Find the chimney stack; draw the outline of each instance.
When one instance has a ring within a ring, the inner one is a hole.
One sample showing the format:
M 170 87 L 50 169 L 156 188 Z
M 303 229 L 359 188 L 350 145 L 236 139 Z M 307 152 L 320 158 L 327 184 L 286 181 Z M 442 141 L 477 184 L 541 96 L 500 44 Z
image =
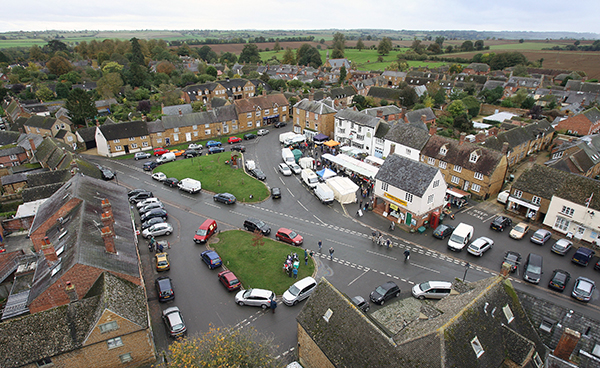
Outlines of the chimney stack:
M 511 265 L 505 262 L 503 262 L 501 268 L 500 276 L 501 275 L 504 279 L 508 278 L 510 273 L 511 267 Z
M 183 114 L 181 108 L 179 108 L 178 111 L 180 118 Z
M 566 327 L 555 349 L 554 350 L 553 355 L 563 360 L 568 361 L 571 355 L 579 341 L 581 336 L 582 335 L 578 332 Z
M 309 98 L 308 96 L 309 101 L 313 101 L 314 99 L 314 88 L 311 88 L 310 92 L 309 93 Z
M 104 227 L 108 227 L 111 231 L 113 234 L 114 232 L 114 220 L 112 214 L 113 213 L 104 212 L 101 216 L 102 223 Z
M 267 94 L 267 92 L 265 88 L 263 88 L 262 92 L 262 96 L 266 96 Z
M 75 286 L 69 281 L 67 281 L 66 284 L 65 291 L 67 294 L 71 303 L 78 301 L 78 295 L 76 291 Z
M 56 254 L 55 250 L 48 237 L 44 237 L 42 240 L 42 244 L 41 249 L 46 259 L 51 262 L 55 262 L 58 260 L 58 256 Z
M 436 135 L 437 129 L 437 124 L 434 122 L 432 122 L 429 129 L 429 133 L 431 136 Z
M 101 228 L 101 235 L 103 239 L 105 244 L 105 248 L 106 252 L 116 254 L 116 247 L 114 241 L 114 234 L 110 229 L 108 226 Z
M 463 132 L 461 134 L 460 132 L 459 146 L 463 144 L 465 140 L 466 134 L 467 133 Z
M 106 199 L 102 199 L 101 204 L 103 214 L 104 213 L 109 213 L 111 217 L 113 217 L 112 208 L 112 207 L 108 199 L 104 198 Z
M 33 139 L 31 137 L 29 140 L 31 152 L 34 153 L 36 149 L 36 147 Z
M 501 153 L 505 155 L 508 154 L 509 150 L 509 143 L 507 142 L 503 142 L 503 147 L 502 145 Z

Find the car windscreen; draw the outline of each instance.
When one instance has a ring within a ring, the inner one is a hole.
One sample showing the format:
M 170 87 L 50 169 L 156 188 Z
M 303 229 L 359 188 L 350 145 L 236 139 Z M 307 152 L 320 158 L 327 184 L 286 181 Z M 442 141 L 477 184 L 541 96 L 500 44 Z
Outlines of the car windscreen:
M 462 244 L 464 241 L 464 237 L 461 236 L 456 234 L 452 234 L 450 238 L 450 241 Z
M 196 235 L 203 236 L 207 234 L 207 230 L 205 229 L 198 229 L 196 233 Z
M 294 285 L 292 285 L 288 290 L 293 296 L 297 296 L 299 294 L 300 290 L 299 288 L 298 288 Z

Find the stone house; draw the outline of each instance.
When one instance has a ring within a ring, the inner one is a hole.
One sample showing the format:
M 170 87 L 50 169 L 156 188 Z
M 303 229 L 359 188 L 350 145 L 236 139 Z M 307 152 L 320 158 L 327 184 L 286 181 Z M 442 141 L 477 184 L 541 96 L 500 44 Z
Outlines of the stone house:
M 332 88 L 330 92 L 330 96 L 333 101 L 336 108 L 344 108 L 349 106 L 352 104 L 353 98 L 356 93 L 355 89 L 351 86 L 343 86 L 345 87 Z
M 148 132 L 147 126 L 145 121 L 134 121 L 115 123 L 112 120 L 108 119 L 103 125 L 96 128 L 95 139 L 98 154 L 107 157 L 114 157 L 151 149 L 150 138 Z
M 49 117 L 35 115 L 31 117 L 25 122 L 23 126 L 25 133 L 32 134 L 36 134 L 40 135 L 44 137 L 55 137 L 61 130 L 65 130 L 71 133 L 71 123 L 67 120 L 58 119 Z
M 356 111 L 350 107 L 337 112 L 335 115 L 335 127 L 334 138 L 337 142 L 361 149 L 370 155 L 382 157 L 384 142 L 383 138 L 389 129 L 389 125 L 381 118 L 375 117 Z
M 227 97 L 228 99 L 233 100 L 243 99 L 253 97 L 255 96 L 255 85 L 250 81 L 246 79 L 231 79 L 227 78 L 224 80 L 220 80 L 216 82 L 225 88 Z M 221 95 L 216 97 L 222 97 Z
M 598 179 L 600 174 L 600 134 L 582 137 L 572 142 L 564 143 L 559 146 L 554 148 L 551 153 L 551 160 L 545 163 L 547 166 L 575 174 L 586 176 L 591 178 Z
M 267 95 L 263 91 L 263 95 L 234 101 L 233 104 L 238 115 L 238 131 L 246 131 L 258 128 L 281 121 L 287 123 L 290 119 L 290 111 L 289 103 L 283 94 L 278 93 Z
M 182 89 L 182 96 L 183 100 L 187 103 L 195 102 L 196 101 L 200 101 L 206 104 L 211 101 L 213 97 L 227 98 L 227 89 L 220 84 L 213 82 L 209 82 L 205 83 L 187 86 Z
M 383 106 L 365 109 L 360 111 L 363 113 L 380 118 L 389 123 L 392 124 L 392 122 L 400 120 L 404 118 L 404 113 L 403 109 L 397 106 L 393 105 L 386 105 L 388 106 Z
M 312 101 L 312 93 L 308 99 L 304 99 L 300 101 L 293 106 L 294 110 L 294 126 L 299 128 L 302 134 L 310 138 L 319 133 L 322 133 L 330 137 L 334 137 L 334 117 L 337 112 L 337 110 L 322 101 Z
M 386 82 L 387 87 L 393 88 L 397 88 L 402 83 L 406 80 L 407 73 L 406 72 L 394 71 L 384 71 L 382 75 Z

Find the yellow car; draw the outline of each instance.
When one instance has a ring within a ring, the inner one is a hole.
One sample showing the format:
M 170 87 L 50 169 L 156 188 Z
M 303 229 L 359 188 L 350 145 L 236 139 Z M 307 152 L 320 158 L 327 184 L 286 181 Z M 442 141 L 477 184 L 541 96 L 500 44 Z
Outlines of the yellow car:
M 521 222 L 515 226 L 510 232 L 509 235 L 511 238 L 520 240 L 521 239 L 527 234 L 530 228 L 530 227 L 527 223 Z
M 176 157 L 178 157 L 184 154 L 185 152 L 185 150 L 171 150 L 170 152 L 174 153 Z
M 164 253 L 158 253 L 155 255 L 156 267 L 157 271 L 166 271 L 170 269 L 170 265 L 167 253 L 163 252 Z

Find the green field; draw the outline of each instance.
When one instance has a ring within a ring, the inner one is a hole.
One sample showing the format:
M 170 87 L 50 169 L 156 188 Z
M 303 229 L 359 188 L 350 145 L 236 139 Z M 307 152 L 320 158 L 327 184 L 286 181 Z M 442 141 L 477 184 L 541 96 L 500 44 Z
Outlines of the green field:
M 39 47 L 46 45 L 48 41 L 41 39 L 18 39 L 14 40 L 0 40 L 0 49 L 4 49 L 16 47 L 30 47 L 36 45 L 41 46 Z
M 538 51 L 556 46 L 564 47 L 566 45 L 552 42 L 545 43 L 537 42 L 525 42 L 521 43 L 516 43 L 497 45 L 490 46 L 490 51 L 481 51 L 486 52 L 497 50 L 510 50 L 533 51 Z

